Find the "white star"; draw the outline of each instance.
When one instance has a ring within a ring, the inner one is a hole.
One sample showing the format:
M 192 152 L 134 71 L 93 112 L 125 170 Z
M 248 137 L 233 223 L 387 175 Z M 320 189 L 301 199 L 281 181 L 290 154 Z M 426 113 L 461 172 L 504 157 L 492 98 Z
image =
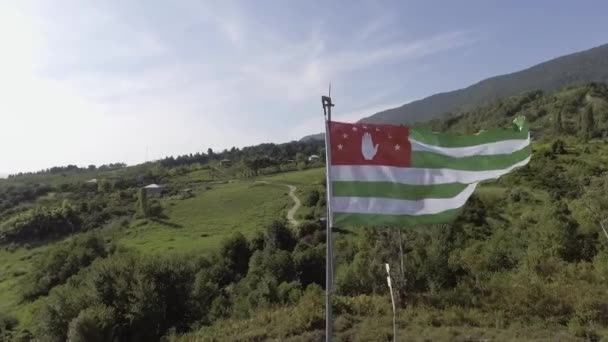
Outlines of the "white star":
M 381 130 L 378 128 L 376 128 L 376 131 L 379 132 Z
M 367 126 L 364 125 L 363 128 L 366 129 L 367 129 Z
M 348 134 L 344 133 L 343 136 L 344 139 L 348 138 Z
M 396 151 L 400 150 L 400 145 L 396 144 L 398 145 L 395 145 L 395 149 Z
M 343 149 L 343 145 L 341 144 L 339 144 L 338 147 L 339 150 L 342 150 Z
M 391 139 L 392 139 L 392 137 L 389 133 L 388 138 Z
M 355 126 L 354 125 L 352 129 L 355 133 L 357 131 L 357 127 Z

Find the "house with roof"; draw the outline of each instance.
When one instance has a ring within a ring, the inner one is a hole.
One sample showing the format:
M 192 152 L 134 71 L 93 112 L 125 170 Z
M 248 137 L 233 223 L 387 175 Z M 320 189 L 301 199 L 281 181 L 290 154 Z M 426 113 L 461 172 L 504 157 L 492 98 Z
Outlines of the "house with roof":
M 164 190 L 164 186 L 156 184 L 150 184 L 148 185 L 143 187 L 148 195 L 161 195 L 163 190 Z
M 313 154 L 308 157 L 308 161 L 311 162 L 319 161 L 320 160 L 320 156 L 316 155 Z

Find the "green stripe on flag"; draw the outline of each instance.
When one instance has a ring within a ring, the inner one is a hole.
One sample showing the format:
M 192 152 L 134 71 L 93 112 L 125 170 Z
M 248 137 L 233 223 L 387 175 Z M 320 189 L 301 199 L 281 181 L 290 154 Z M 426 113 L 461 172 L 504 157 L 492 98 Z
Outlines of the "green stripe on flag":
M 424 152 L 416 151 L 412 152 L 411 161 L 411 167 L 420 168 L 438 168 L 458 170 L 479 171 L 494 170 L 507 168 L 512 165 L 522 161 L 529 157 L 531 153 L 531 147 L 527 146 L 522 149 L 511 154 L 493 155 L 481 155 L 466 157 L 454 157 L 428 152 Z
M 454 220 L 461 212 L 462 208 L 455 209 L 449 210 L 436 214 L 412 216 L 414 215 L 391 215 L 375 214 L 353 213 L 334 213 L 334 223 L 336 227 L 352 226 L 356 227 L 361 226 L 413 226 L 427 224 L 436 224 L 445 223 Z
M 342 197 L 372 197 L 413 200 L 417 200 L 429 198 L 451 198 L 457 195 L 467 187 L 467 184 L 455 183 L 431 185 L 412 185 L 389 182 L 373 182 L 351 181 L 333 181 L 333 196 Z
M 527 126 L 524 125 L 521 130 L 515 126 L 512 130 L 496 129 L 488 130 L 472 135 L 459 135 L 433 132 L 429 130 L 421 128 L 411 128 L 409 132 L 409 137 L 419 142 L 431 145 L 446 147 L 463 147 L 491 143 L 506 140 L 513 140 L 528 139 L 528 131 Z

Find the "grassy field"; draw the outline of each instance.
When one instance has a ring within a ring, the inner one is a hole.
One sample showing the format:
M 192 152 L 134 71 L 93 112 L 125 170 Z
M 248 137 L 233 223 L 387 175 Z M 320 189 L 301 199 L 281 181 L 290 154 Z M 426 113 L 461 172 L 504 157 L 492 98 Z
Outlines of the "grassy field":
M 160 220 L 136 220 L 120 239 L 119 243 L 125 246 L 134 248 L 144 253 L 188 252 L 199 251 L 203 252 L 213 250 L 220 241 L 234 232 L 240 232 L 247 236 L 251 236 L 254 232 L 262 230 L 269 223 L 284 216 L 284 210 L 291 205 L 291 201 L 287 194 L 287 189 L 279 185 L 240 181 L 214 185 L 209 189 L 202 189 L 196 192 L 194 197 L 181 200 L 177 199 L 163 200 L 162 204 L 168 218 Z
M 325 176 L 325 168 L 315 168 L 302 171 L 297 171 L 287 172 L 265 177 L 261 177 L 261 180 L 265 180 L 273 182 L 288 184 L 305 187 L 316 185 L 320 184 L 323 180 Z
M 160 202 L 164 209 L 165 219 L 145 220 L 133 220 L 127 229 L 103 229 L 105 235 L 114 237 L 119 245 L 135 249 L 145 254 L 190 253 L 206 253 L 215 249 L 222 240 L 234 232 L 240 232 L 249 237 L 257 231 L 261 231 L 274 220 L 283 218 L 293 202 L 287 194 L 289 190 L 281 184 L 292 184 L 297 186 L 300 192 L 323 179 L 323 168 L 302 171 L 292 172 L 264 178 L 269 184 L 240 181 L 210 184 L 207 170 L 187 174 L 179 177 L 179 181 L 190 184 L 208 184 L 204 186 L 195 186 L 194 197 L 185 199 L 169 198 L 161 198 Z M 34 317 L 30 314 L 39 301 L 27 304 L 19 303 L 21 285 L 29 271 L 36 255 L 57 244 L 55 243 L 30 249 L 20 248 L 10 252 L 5 249 L 0 249 L 0 311 L 12 313 L 23 323 L 27 323 Z
M 7 312 L 12 314 L 18 318 L 20 322 L 29 322 L 32 318 L 32 310 L 37 303 L 35 302 L 26 304 L 20 303 L 20 287 L 24 278 L 30 270 L 31 266 L 31 262 L 36 255 L 45 251 L 49 247 L 45 246 L 30 249 L 20 248 L 12 252 L 7 251 L 4 249 L 0 249 L 0 312 Z
M 296 195 L 303 201 L 304 201 L 308 192 L 314 189 L 320 190 L 322 182 L 325 177 L 325 168 L 316 168 L 307 170 L 282 173 L 268 177 L 262 179 L 272 183 L 293 185 L 297 187 Z M 313 208 L 310 208 L 303 205 L 298 210 L 295 215 L 296 220 L 300 221 L 304 220 L 307 215 L 312 212 Z

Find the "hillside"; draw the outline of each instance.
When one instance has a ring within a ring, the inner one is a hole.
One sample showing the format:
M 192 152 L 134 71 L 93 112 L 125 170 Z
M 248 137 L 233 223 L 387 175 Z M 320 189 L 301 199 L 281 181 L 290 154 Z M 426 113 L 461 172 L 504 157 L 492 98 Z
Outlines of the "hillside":
M 191 341 L 317 341 L 323 339 L 325 232 L 318 220 L 325 212 L 323 165 L 306 163 L 304 155 L 320 148 L 313 142 L 258 146 L 217 153 L 196 153 L 132 167 L 115 164 L 112 169 L 64 167 L 0 180 L 0 340 L 92 341 L 97 340 L 157 341 L 161 339 Z M 507 127 L 515 115 L 526 114 L 534 133 L 533 156 L 530 164 L 497 181 L 481 184 L 455 223 L 402 229 L 341 227 L 335 231 L 335 269 L 334 326 L 337 341 L 384 341 L 392 339 L 392 313 L 383 264 L 390 263 L 397 297 L 399 336 L 408 341 L 537 340 L 598 341 L 608 337 L 608 294 L 604 286 L 608 280 L 608 240 L 600 228 L 608 210 L 608 143 L 608 85 L 594 83 L 548 92 L 535 91 L 491 102 L 457 116 L 433 120 L 425 124 L 430 129 L 452 132 L 477 132 L 480 128 Z M 304 206 L 295 213 L 301 224 L 293 228 L 284 219 L 293 202 L 285 185 L 293 185 Z M 160 195 L 143 195 L 140 187 L 151 182 L 166 186 Z M 230 155 L 230 163 L 220 161 Z M 96 178 L 96 185 L 85 181 Z
M 427 124 L 432 129 L 454 132 L 476 132 L 481 127 L 507 126 L 516 114 L 527 114 L 535 136 L 533 159 L 530 165 L 498 181 L 481 185 L 458 221 L 447 225 L 403 229 L 404 278 L 394 274 L 399 300 L 398 335 L 407 341 L 536 340 L 598 341 L 608 337 L 608 298 L 602 284 L 608 280 L 608 241 L 600 226 L 601 212 L 608 209 L 608 203 L 602 194 L 608 185 L 608 145 L 600 138 L 608 134 L 608 86 L 601 84 L 590 84 L 547 93 L 537 91 L 496 101 L 453 118 L 435 120 Z M 391 269 L 400 270 L 399 235 L 393 230 L 382 228 L 363 230 L 351 228 L 338 236 L 336 292 L 334 303 L 336 336 L 342 340 L 383 341 L 392 339 L 390 303 L 384 281 L 382 263 L 391 262 Z M 309 290 L 295 303 L 276 307 L 263 305 L 246 319 L 233 315 L 185 336 L 180 340 L 260 340 L 315 341 L 323 338 L 322 292 Z M 582 125 L 580 119 L 590 114 L 594 120 L 591 126 Z M 559 115 L 562 125 L 554 124 Z
M 410 124 L 418 122 L 431 120 L 447 113 L 457 114 L 471 110 L 478 106 L 487 104 L 496 99 L 517 95 L 534 90 L 551 91 L 556 90 L 568 85 L 573 85 L 591 82 L 608 82 L 608 43 L 588 50 L 559 57 L 520 71 L 487 79 L 463 89 L 433 95 L 423 99 L 406 104 L 400 107 L 386 110 L 362 119 L 361 122 L 395 124 Z
M 462 113 L 490 103 L 498 99 L 519 95 L 531 91 L 538 90 L 549 92 L 568 86 L 578 85 L 591 82 L 608 82 L 608 43 L 588 50 L 559 57 L 523 70 L 509 74 L 492 77 L 465 88 L 453 91 L 436 94 L 401 106 L 376 113 L 368 117 L 362 118 L 360 122 L 383 124 L 404 124 L 409 125 L 428 121 L 436 118 L 448 116 L 456 116 Z M 323 134 L 313 134 L 302 138 L 301 141 L 316 140 L 324 140 Z

